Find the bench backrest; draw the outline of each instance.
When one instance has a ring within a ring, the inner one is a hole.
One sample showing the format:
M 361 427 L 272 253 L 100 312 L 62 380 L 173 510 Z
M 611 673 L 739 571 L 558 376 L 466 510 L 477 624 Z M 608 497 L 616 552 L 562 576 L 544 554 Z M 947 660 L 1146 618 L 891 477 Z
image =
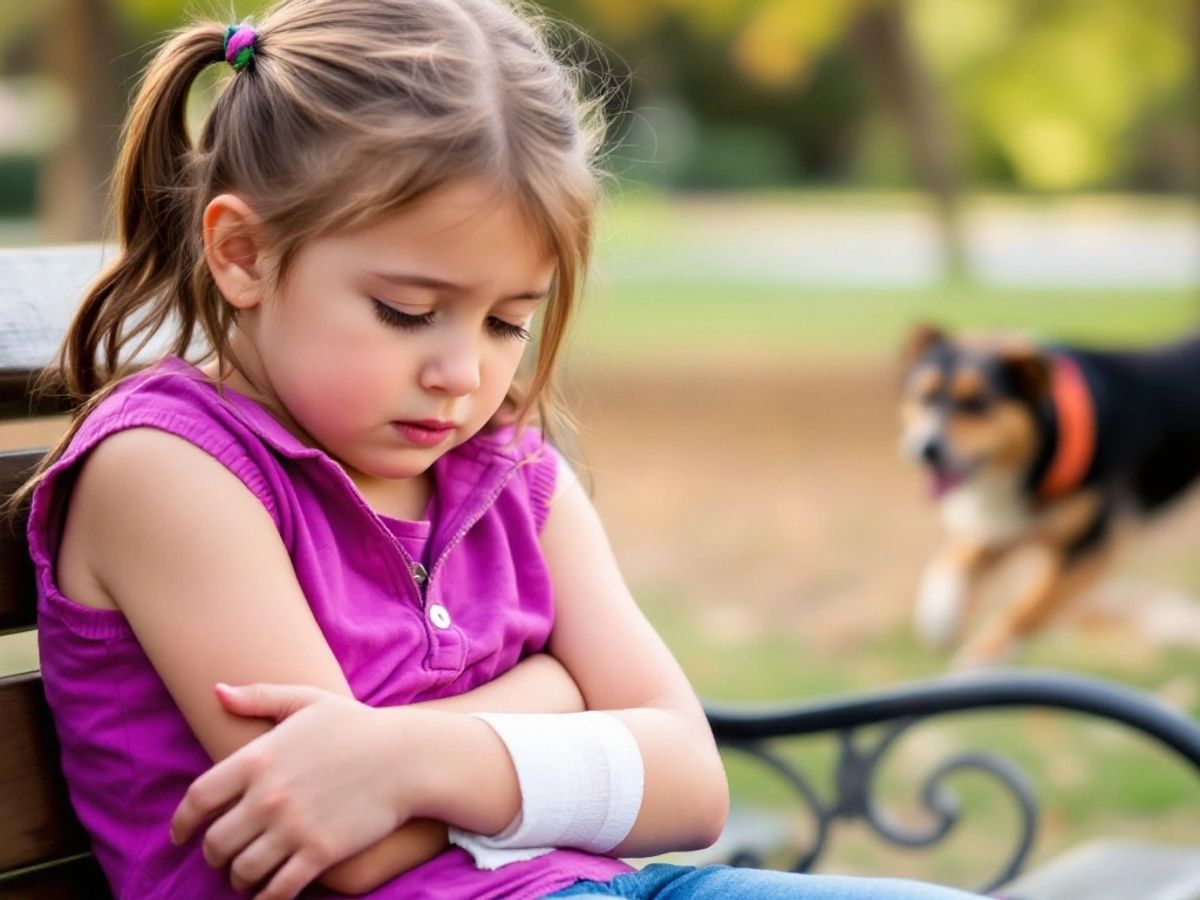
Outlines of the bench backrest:
M 13 898 L 108 897 L 108 888 L 89 850 L 88 839 L 72 810 L 60 770 L 58 746 L 38 671 L 0 676 L 0 897 Z M 59 411 L 53 399 L 31 397 L 29 390 L 36 371 L 52 359 L 83 289 L 102 264 L 99 246 L 0 251 L 0 429 L 22 420 Z M 13 527 L 0 522 L 0 636 L 36 629 L 36 590 L 21 518 Z M 21 484 L 43 455 L 44 446 L 0 452 L 0 494 L 7 496 Z

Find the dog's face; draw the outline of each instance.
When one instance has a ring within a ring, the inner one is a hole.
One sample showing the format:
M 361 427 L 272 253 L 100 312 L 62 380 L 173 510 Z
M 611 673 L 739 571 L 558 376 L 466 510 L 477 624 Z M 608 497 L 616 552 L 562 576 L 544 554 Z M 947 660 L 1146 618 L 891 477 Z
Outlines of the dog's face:
M 929 326 L 919 326 L 911 336 L 906 349 L 901 411 L 903 427 L 902 452 L 929 472 L 932 492 L 938 499 L 967 486 L 984 473 L 1010 472 L 1016 474 L 1029 470 L 1041 444 L 1035 411 L 1048 391 L 1050 363 L 1034 344 L 1010 338 L 955 340 Z

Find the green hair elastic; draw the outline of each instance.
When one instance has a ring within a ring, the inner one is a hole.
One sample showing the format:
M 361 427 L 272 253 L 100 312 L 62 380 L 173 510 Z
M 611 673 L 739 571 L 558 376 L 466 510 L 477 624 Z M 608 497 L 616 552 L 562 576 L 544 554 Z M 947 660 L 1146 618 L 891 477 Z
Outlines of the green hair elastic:
M 230 25 L 226 30 L 224 42 L 224 53 L 226 62 L 236 71 L 242 71 L 255 57 L 258 35 L 254 28 L 248 24 L 244 23 L 238 25 Z

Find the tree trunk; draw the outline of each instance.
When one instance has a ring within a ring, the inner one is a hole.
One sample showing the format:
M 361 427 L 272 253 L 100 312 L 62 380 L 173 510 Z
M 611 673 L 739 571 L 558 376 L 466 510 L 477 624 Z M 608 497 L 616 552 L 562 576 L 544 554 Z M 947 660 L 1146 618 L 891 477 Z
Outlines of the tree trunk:
M 123 110 L 114 59 L 118 56 L 115 16 L 111 0 L 57 0 L 43 37 L 48 72 L 69 95 L 72 120 L 63 141 L 43 164 L 39 184 L 39 217 L 44 239 L 50 242 L 73 242 L 99 239 L 103 231 L 108 179 L 113 166 Z
M 906 26 L 905 0 L 880 0 L 866 3 L 850 32 L 850 42 L 873 79 L 886 107 L 897 120 L 904 132 L 918 183 L 934 200 L 944 253 L 946 276 L 957 277 L 963 273 L 965 265 L 964 244 L 959 210 L 960 178 L 954 144 L 936 86 L 917 53 Z

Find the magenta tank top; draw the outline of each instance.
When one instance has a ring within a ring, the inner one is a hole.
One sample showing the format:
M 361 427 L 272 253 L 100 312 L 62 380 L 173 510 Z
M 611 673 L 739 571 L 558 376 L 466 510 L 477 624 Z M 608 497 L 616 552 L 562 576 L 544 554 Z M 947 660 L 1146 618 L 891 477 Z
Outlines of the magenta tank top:
M 179 358 L 169 358 L 126 381 L 94 410 L 34 494 L 28 530 L 39 595 L 39 648 L 46 697 L 54 716 L 70 798 L 117 898 L 237 898 L 226 877 L 203 862 L 199 837 L 178 848 L 168 838 L 169 819 L 191 781 L 212 765 L 119 611 L 83 607 L 62 594 L 55 583 L 55 556 L 73 480 L 86 454 L 110 434 L 133 427 L 155 427 L 188 440 L 224 464 L 259 499 L 274 520 L 319 626 L 360 702 L 385 707 L 458 694 L 492 680 L 546 644 L 555 617 L 551 583 L 538 541 L 555 481 L 558 457 L 531 429 L 514 442 L 511 430 L 477 436 L 435 462 L 429 534 L 414 535 L 373 512 L 341 468 L 321 450 L 304 446 L 257 403 L 228 389 L 221 396 L 201 372 Z M 606 881 L 631 867 L 610 858 L 565 849 L 491 872 L 476 869 L 464 851 L 454 848 L 368 894 L 373 898 L 531 898 L 544 896 L 581 879 Z M 407 545 L 425 549 L 429 577 L 421 589 Z M 304 897 L 335 896 L 315 884 Z

